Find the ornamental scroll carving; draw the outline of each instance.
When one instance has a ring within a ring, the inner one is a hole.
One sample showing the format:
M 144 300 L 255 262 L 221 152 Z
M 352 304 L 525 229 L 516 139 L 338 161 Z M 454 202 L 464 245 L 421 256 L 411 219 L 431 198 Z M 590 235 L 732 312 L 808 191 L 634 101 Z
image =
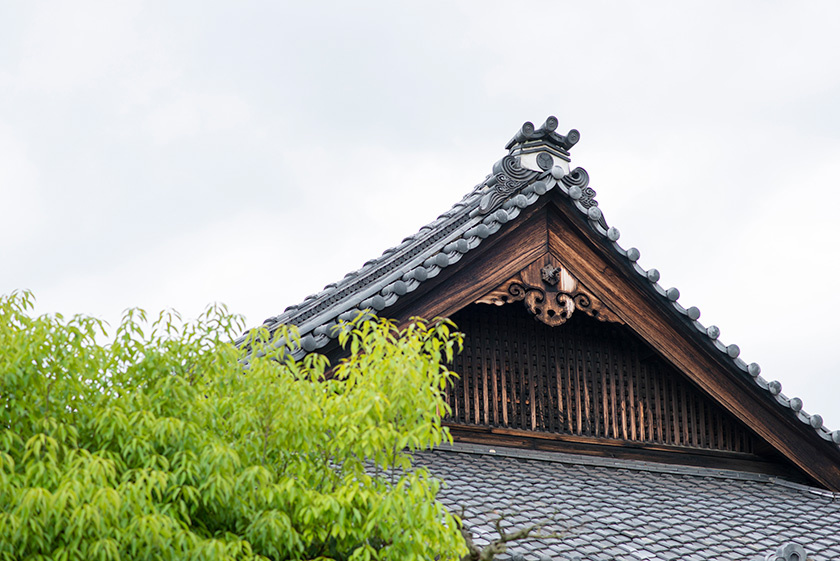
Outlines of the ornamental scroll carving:
M 563 325 L 577 309 L 601 321 L 624 323 L 619 317 L 590 292 L 564 267 L 560 264 L 555 265 L 550 258 L 543 263 L 535 262 L 475 302 L 480 303 L 501 305 L 522 300 L 529 311 L 540 321 L 550 326 Z

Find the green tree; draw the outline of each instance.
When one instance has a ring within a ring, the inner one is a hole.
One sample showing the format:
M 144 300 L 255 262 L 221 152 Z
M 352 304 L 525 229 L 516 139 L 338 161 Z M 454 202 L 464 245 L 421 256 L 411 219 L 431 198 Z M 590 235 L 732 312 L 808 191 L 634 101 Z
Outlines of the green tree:
M 446 322 L 415 322 L 401 331 L 386 320 L 357 321 L 338 327 L 349 356 L 331 369 L 326 359 L 317 353 L 295 362 L 287 351 L 298 339 L 293 329 L 282 329 L 271 339 L 263 328 L 252 331 L 244 348 L 229 343 L 242 328 L 240 319 L 215 306 L 193 323 L 182 324 L 176 314 L 164 313 L 150 323 L 139 309 L 127 312 L 111 343 L 102 345 L 103 325 L 91 317 L 31 316 L 32 296 L 26 292 L 0 298 L 0 559 L 163 559 L 389 559 L 398 560 L 457 559 L 467 551 L 458 520 L 435 499 L 440 484 L 412 462 L 411 451 L 433 447 L 450 438 L 440 419 L 447 409 L 441 393 L 451 373 L 444 366 L 461 341 Z

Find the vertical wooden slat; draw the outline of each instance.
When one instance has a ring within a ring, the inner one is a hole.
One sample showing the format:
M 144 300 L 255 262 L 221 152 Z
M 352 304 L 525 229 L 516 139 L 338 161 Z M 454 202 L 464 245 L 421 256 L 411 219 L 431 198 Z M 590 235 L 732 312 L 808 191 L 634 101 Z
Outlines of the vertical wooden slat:
M 472 404 L 473 416 L 473 420 L 475 424 L 481 424 L 480 413 L 482 409 L 480 401 L 480 386 L 479 382 L 481 378 L 484 367 L 483 354 L 484 343 L 479 322 L 473 322 L 473 328 L 476 334 L 476 343 L 474 348 L 475 356 L 474 365 L 475 369 L 473 379 L 473 400 Z
M 706 423 L 706 403 L 701 400 L 699 404 L 699 411 L 700 419 L 699 423 L 700 435 L 700 440 L 699 445 L 704 448 L 709 448 L 708 437 L 708 429 Z
M 729 440 L 729 425 L 728 420 L 722 418 L 721 444 L 721 448 L 725 450 L 730 450 L 731 448 Z
M 610 415 L 612 432 L 610 436 L 613 438 L 620 438 L 619 433 L 619 426 L 618 424 L 620 415 L 617 406 L 617 371 L 616 362 L 612 348 L 608 349 L 608 364 L 609 366 L 608 375 L 610 403 Z
M 639 358 L 637 349 L 633 348 L 632 361 L 635 372 L 635 377 L 638 381 L 637 392 L 635 401 L 638 418 L 638 427 L 639 431 L 638 436 L 639 440 L 643 441 L 647 440 L 645 417 L 646 408 L 645 405 L 647 403 L 646 396 L 647 389 L 646 384 L 646 377 L 643 372 Z
M 581 349 L 581 369 L 583 390 L 584 416 L 583 431 L 588 435 L 592 435 L 592 416 L 590 400 L 590 387 L 593 376 L 592 359 L 592 353 L 591 349 Z
M 556 380 L 557 390 L 558 423 L 556 429 L 560 433 L 564 432 L 564 423 L 566 426 L 566 430 L 568 430 L 568 407 L 564 408 L 564 402 L 566 402 L 568 392 L 564 391 L 563 376 L 563 366 L 565 359 L 565 355 L 562 351 L 562 346 L 558 344 L 559 336 L 552 339 L 552 344 L 555 355 L 554 375 Z
M 580 368 L 580 358 L 577 334 L 570 333 L 570 337 L 572 346 L 571 359 L 573 380 L 574 384 L 575 404 L 575 434 L 580 435 L 582 431 L 583 420 L 582 415 L 582 398 Z
M 530 418 L 528 405 L 529 387 L 530 386 L 526 371 L 528 358 L 525 348 L 527 341 L 527 337 L 517 338 L 518 347 L 517 348 L 518 379 L 520 384 L 519 389 L 519 404 L 520 410 L 519 428 L 525 429 L 529 427 L 530 422 Z M 518 330 L 521 329 L 521 323 Z
M 507 337 L 503 337 L 499 342 L 500 354 L 499 372 L 501 397 L 500 404 L 502 416 L 502 423 L 505 427 L 509 426 L 509 409 L 508 378 L 509 367 L 508 348 L 508 342 Z
M 470 420 L 469 394 L 470 396 L 470 383 L 472 375 L 472 365 L 473 347 L 474 343 L 471 336 L 469 340 L 470 350 L 470 354 L 466 357 L 465 366 L 465 370 L 462 374 L 462 378 L 463 382 L 461 396 L 462 401 L 463 421 L 468 424 Z
M 493 344 L 493 348 L 491 354 L 490 375 L 492 383 L 493 405 L 492 404 L 493 420 L 493 424 L 498 426 L 499 422 L 499 363 L 498 359 L 499 347 L 500 347 L 498 330 L 493 330 L 491 337 Z
M 506 338 L 506 343 L 509 367 L 508 372 L 508 387 L 509 427 L 518 427 L 518 384 L 518 367 L 516 363 L 517 357 L 515 339 L 511 336 L 515 327 L 509 319 L 505 324 L 507 337 Z
M 548 426 L 547 430 L 552 433 L 557 432 L 556 414 L 556 408 L 557 400 L 554 395 L 553 392 L 556 387 L 556 377 L 555 372 L 557 359 L 555 350 L 552 344 L 554 337 L 548 337 L 543 340 L 544 344 L 546 361 L 544 374 L 545 376 L 546 413 Z M 552 330 L 552 334 L 556 333 Z
M 687 415 L 688 414 L 686 402 L 685 385 L 678 383 L 680 398 L 681 419 L 682 435 L 682 441 L 683 445 L 690 445 L 689 436 L 688 418 Z
M 537 381 L 537 395 L 536 399 L 538 411 L 538 424 L 539 430 L 549 432 L 551 425 L 550 419 L 551 413 L 551 398 L 548 381 L 549 362 L 547 344 L 545 336 L 545 330 L 539 329 L 536 321 L 534 322 L 531 329 L 533 340 L 536 346 L 535 355 L 536 362 L 535 365 Z
M 523 377 L 527 381 L 528 389 L 528 399 L 529 405 L 527 413 L 528 422 L 527 426 L 523 421 L 523 428 L 529 427 L 532 431 L 536 429 L 537 419 L 535 386 L 537 381 L 537 374 L 533 366 L 533 353 L 534 347 L 530 332 L 531 330 L 526 328 L 524 331 L 523 343 L 522 347 L 524 356 L 522 358 Z
M 568 393 L 569 402 L 567 412 L 569 419 L 569 434 L 577 434 L 577 418 L 579 409 L 576 404 L 577 396 L 577 385 L 575 377 L 576 369 L 576 360 L 571 333 L 567 331 L 563 340 L 565 352 L 565 370 L 566 390 Z
M 635 398 L 636 394 L 635 387 L 639 374 L 635 367 L 636 363 L 635 356 L 635 351 L 631 350 L 627 355 L 626 361 L 629 378 L 627 386 L 628 388 L 628 404 L 630 408 L 630 436 L 631 440 L 637 440 L 637 413 L 638 409 Z
M 626 364 L 624 357 L 620 357 L 617 365 L 618 379 L 618 388 L 620 408 L 621 426 L 621 438 L 627 440 L 628 436 L 627 409 L 627 402 L 625 392 L 625 384 L 626 380 L 625 375 L 625 368 Z
M 655 367 L 648 367 L 653 369 L 652 375 L 654 380 L 654 388 L 655 394 L 657 419 L 656 420 L 657 425 L 658 441 L 664 443 L 668 442 L 669 438 L 667 436 L 667 425 L 666 416 L 663 408 L 662 399 L 662 393 L 665 389 L 660 385 L 661 378 L 658 371 Z
M 680 420 L 679 411 L 678 392 L 676 386 L 676 382 L 673 376 L 668 375 L 669 383 L 669 394 L 665 401 L 665 402 L 670 409 L 670 414 L 672 418 L 672 443 L 678 445 L 682 443 L 681 441 Z
M 603 347 L 602 338 L 599 337 L 595 339 L 595 344 L 591 344 L 593 355 L 593 371 L 591 376 L 592 382 L 592 408 L 593 426 L 592 435 L 598 437 L 602 436 L 601 431 L 601 409 L 602 395 L 601 382 L 603 374 L 602 357 Z
M 601 436 L 606 438 L 609 437 L 609 428 L 611 415 L 609 405 L 609 390 L 608 377 L 611 366 L 609 349 L 609 345 L 601 345 L 601 400 L 603 420 L 604 421 Z
M 695 395 L 691 394 L 688 396 L 689 408 L 689 414 L 688 416 L 690 424 L 690 437 L 692 446 L 699 446 L 698 438 L 697 421 L 696 400 Z
M 488 381 L 490 364 L 492 352 L 491 339 L 492 336 L 481 316 L 476 322 L 481 336 L 481 385 L 482 393 L 481 398 L 482 425 L 490 425 L 489 408 L 489 394 Z

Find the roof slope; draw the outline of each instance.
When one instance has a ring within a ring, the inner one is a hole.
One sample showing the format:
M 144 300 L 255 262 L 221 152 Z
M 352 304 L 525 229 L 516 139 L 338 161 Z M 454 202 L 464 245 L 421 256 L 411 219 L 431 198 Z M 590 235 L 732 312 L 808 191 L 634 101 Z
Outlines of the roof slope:
M 483 545 L 498 536 L 492 522 L 502 513 L 507 530 L 546 523 L 545 533 L 567 533 L 564 539 L 513 543 L 508 550 L 511 555 L 521 554 L 526 559 L 576 559 L 592 561 L 686 560 L 690 561 L 763 559 L 786 541 L 801 545 L 815 561 L 840 560 L 840 495 L 754 473 L 673 466 L 634 461 L 591 458 L 509 449 L 495 449 L 460 444 L 450 449 L 416 454 L 418 461 L 447 483 L 439 498 L 455 513 L 461 512 L 477 543 Z
M 700 312 L 696 307 L 685 308 L 679 302 L 679 290 L 674 287 L 666 289 L 658 284 L 659 272 L 655 269 L 645 270 L 637 263 L 640 253 L 636 248 L 624 249 L 618 242 L 620 235 L 618 229 L 608 226 L 589 186 L 588 173 L 581 168 L 570 169 L 569 149 L 578 141 L 579 133 L 574 129 L 564 136 L 556 133 L 557 119 L 550 116 L 539 130 L 527 122 L 508 144 L 509 153 L 493 166 L 493 173 L 441 216 L 378 257 L 365 263 L 362 267 L 280 314 L 265 321 L 265 327 L 272 331 L 282 324 L 297 325 L 301 335 L 301 346 L 293 353 L 298 357 L 333 343 L 338 321 L 355 318 L 359 313 L 380 312 L 387 315 L 388 309 L 439 275 L 443 269 L 453 266 L 529 208 L 549 197 L 573 210 L 587 226 L 602 247 L 621 263 L 626 275 L 637 278 L 647 291 L 664 304 L 674 321 L 687 323 L 697 344 L 713 345 L 722 360 L 729 364 L 729 375 L 746 378 L 778 405 L 779 411 L 795 417 L 821 439 L 836 446 L 840 445 L 840 430 L 831 431 L 824 426 L 821 415 L 805 413 L 800 399 L 785 397 L 778 381 L 769 382 L 761 376 L 758 363 L 748 364 L 739 357 L 740 351 L 736 344 L 723 344 L 718 338 L 720 331 L 716 326 L 707 327 L 699 322 Z

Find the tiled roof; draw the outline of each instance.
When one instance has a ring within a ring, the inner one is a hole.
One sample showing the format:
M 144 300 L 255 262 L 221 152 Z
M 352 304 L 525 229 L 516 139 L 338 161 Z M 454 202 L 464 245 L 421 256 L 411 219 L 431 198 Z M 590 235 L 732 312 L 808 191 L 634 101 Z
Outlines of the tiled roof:
M 493 166 L 493 173 L 444 214 L 381 255 L 300 303 L 289 307 L 280 315 L 267 319 L 264 324 L 270 331 L 282 324 L 298 326 L 302 345 L 293 353 L 298 357 L 324 347 L 334 339 L 337 322 L 354 318 L 359 314 L 385 310 L 473 250 L 528 208 L 553 192 L 562 194 L 558 199 L 576 210 L 602 243 L 603 247 L 616 255 L 630 273 L 646 279 L 649 289 L 666 302 L 676 320 L 688 322 L 694 328 L 697 338 L 711 342 L 732 365 L 733 375 L 746 376 L 766 392 L 783 408 L 811 427 L 822 440 L 840 445 L 840 430 L 831 431 L 824 426 L 821 415 L 805 413 L 801 399 L 785 397 L 778 381 L 767 381 L 761 376 L 759 364 L 742 361 L 738 345 L 721 343 L 718 326 L 705 326 L 699 322 L 700 312 L 697 307 L 683 307 L 678 301 L 681 292 L 675 287 L 665 289 L 657 283 L 661 274 L 655 269 L 644 269 L 638 263 L 640 252 L 637 248 L 624 249 L 618 242 L 620 235 L 618 228 L 608 226 L 589 186 L 588 173 L 580 167 L 570 171 L 568 149 L 578 141 L 579 133 L 574 129 L 564 136 L 556 133 L 557 119 L 550 116 L 539 130 L 527 122 L 508 144 L 509 154 Z M 520 166 L 527 159 L 530 167 Z
M 434 476 L 446 481 L 440 497 L 453 513 L 461 513 L 478 546 L 498 537 L 493 521 L 503 514 L 505 529 L 511 531 L 534 524 L 546 524 L 543 533 L 565 534 L 564 538 L 510 543 L 507 554 L 530 560 L 630 561 L 649 560 L 707 561 L 777 559 L 775 552 L 785 543 L 789 552 L 802 547 L 814 561 L 840 560 L 840 495 L 754 473 L 576 456 L 524 450 L 457 444 L 450 448 L 416 454 L 417 462 L 427 466 Z

